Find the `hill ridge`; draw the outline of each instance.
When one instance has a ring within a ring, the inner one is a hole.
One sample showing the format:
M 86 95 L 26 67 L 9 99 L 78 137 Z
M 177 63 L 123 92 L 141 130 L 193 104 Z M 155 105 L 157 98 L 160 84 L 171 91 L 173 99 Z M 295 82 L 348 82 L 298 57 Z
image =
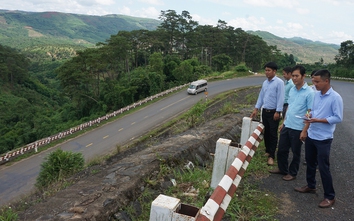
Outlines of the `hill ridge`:
M 23 50 L 31 50 L 31 47 L 36 47 L 44 45 L 69 45 L 70 48 L 80 48 L 93 47 L 99 42 L 103 42 L 120 31 L 129 31 L 141 29 L 152 30 L 156 30 L 161 21 L 149 18 L 143 18 L 117 14 L 97 15 L 91 15 L 68 13 L 52 11 L 34 12 L 0 9 L 0 44 Z M 314 63 L 323 59 L 324 63 L 334 63 L 334 58 L 338 53 L 339 45 L 325 43 L 318 41 L 314 41 L 300 37 L 284 38 L 275 35 L 269 32 L 257 30 L 259 31 L 246 31 L 249 33 L 260 36 L 268 45 L 275 45 L 282 53 L 293 54 L 296 60 L 301 63 Z

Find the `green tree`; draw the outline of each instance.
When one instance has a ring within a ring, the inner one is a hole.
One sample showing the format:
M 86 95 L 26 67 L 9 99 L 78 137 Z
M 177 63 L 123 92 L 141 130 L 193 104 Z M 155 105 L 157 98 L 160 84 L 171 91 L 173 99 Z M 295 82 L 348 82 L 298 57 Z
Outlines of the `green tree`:
M 343 42 L 342 42 L 338 51 L 338 55 L 335 56 L 335 60 L 337 64 L 346 67 L 344 68 L 349 68 L 354 66 L 354 44 L 352 40 L 348 40 Z
M 187 83 L 185 82 L 190 82 L 198 79 L 193 76 L 193 67 L 191 63 L 187 61 L 182 61 L 180 65 L 175 69 L 173 70 L 173 74 L 175 78 L 178 82 L 180 84 Z
M 178 40 L 180 35 L 179 28 L 179 21 L 180 17 L 176 12 L 175 10 L 169 10 L 165 11 L 161 11 L 159 18 L 162 22 L 158 28 L 158 30 L 163 30 L 164 35 L 163 36 L 165 40 L 165 52 L 169 54 L 172 54 L 174 50 L 176 50 Z
M 13 49 L 9 47 L 0 45 L 0 78 L 3 82 L 8 83 L 9 83 L 13 86 L 15 84 L 20 84 L 24 82 L 29 77 L 28 73 L 29 61 L 25 56 L 19 53 Z
M 225 71 L 229 70 L 230 66 L 232 62 L 231 58 L 225 54 L 218 54 L 212 58 L 213 66 L 214 66 L 216 71 Z

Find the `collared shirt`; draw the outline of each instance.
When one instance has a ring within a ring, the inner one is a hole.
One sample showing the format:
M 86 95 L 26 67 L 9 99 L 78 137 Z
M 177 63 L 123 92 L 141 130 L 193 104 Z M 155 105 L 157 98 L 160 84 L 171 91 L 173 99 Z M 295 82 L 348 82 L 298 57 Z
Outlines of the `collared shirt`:
M 302 130 L 304 126 L 303 119 L 298 118 L 295 116 L 304 116 L 308 110 L 312 108 L 314 96 L 315 92 L 313 91 L 311 87 L 310 88 L 306 82 L 304 84 L 299 90 L 294 86 L 290 89 L 289 94 L 289 101 L 288 99 L 289 105 L 286 113 L 286 117 L 284 123 L 285 127 L 290 128 L 296 130 Z
M 259 109 L 262 107 L 268 109 L 276 109 L 276 111 L 280 112 L 283 110 L 284 98 L 284 92 L 285 94 L 284 87 L 284 83 L 281 79 L 276 76 L 269 81 L 268 79 L 263 82 L 261 90 L 256 103 L 255 108 Z
M 285 80 L 285 94 L 284 103 L 288 103 L 289 96 L 289 92 L 290 90 L 294 85 L 293 81 L 292 80 L 292 79 L 288 80 Z
M 329 123 L 311 123 L 308 132 L 308 136 L 312 139 L 317 140 L 321 140 L 332 139 L 336 124 L 342 122 L 343 118 L 343 101 L 341 96 L 331 87 L 326 93 L 322 95 L 321 91 L 315 92 L 314 100 L 313 105 L 311 109 L 312 118 L 317 118 L 321 119 L 325 118 Z

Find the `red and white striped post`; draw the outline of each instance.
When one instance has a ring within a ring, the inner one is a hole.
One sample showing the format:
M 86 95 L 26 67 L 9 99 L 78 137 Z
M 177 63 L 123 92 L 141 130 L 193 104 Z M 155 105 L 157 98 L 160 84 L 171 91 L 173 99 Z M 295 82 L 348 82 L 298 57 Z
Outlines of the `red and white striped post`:
M 200 212 L 196 218 L 196 221 L 220 221 L 222 218 L 235 192 L 249 163 L 253 156 L 255 151 L 259 144 L 262 139 L 261 134 L 264 128 L 263 124 L 259 124 L 252 134 L 248 140 L 239 152 L 237 156 L 228 170 L 217 186 L 207 202 L 202 208 Z

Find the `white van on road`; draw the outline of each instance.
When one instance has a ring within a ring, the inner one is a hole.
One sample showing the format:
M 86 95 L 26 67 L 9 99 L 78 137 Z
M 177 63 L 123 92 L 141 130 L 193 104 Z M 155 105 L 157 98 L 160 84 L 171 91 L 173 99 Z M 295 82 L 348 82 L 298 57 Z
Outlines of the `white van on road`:
M 207 91 L 207 81 L 205 80 L 198 80 L 193 82 L 192 82 L 187 90 L 188 95 L 189 94 L 193 94 L 195 95 L 203 91 Z

